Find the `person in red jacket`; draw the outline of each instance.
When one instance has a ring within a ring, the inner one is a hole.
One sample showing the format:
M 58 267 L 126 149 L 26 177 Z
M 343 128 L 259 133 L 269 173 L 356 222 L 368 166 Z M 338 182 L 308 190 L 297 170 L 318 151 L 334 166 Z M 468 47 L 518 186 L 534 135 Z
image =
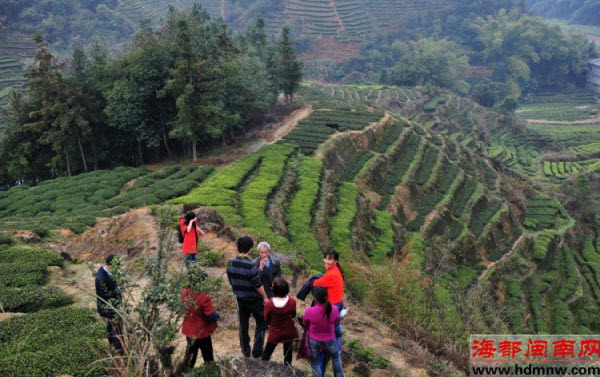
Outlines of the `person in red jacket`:
M 182 367 L 184 372 L 194 367 L 200 349 L 204 362 L 206 363 L 214 361 L 213 350 L 211 336 L 218 326 L 219 313 L 214 308 L 210 296 L 200 290 L 201 283 L 207 276 L 200 268 L 188 270 L 188 282 L 187 287 L 181 292 L 181 299 L 184 304 L 185 310 L 184 318 L 181 332 L 186 336 L 187 342 L 187 346 Z
M 265 317 L 266 321 L 269 325 L 268 337 L 266 346 L 262 355 L 262 360 L 269 361 L 278 343 L 283 343 L 284 364 L 291 366 L 292 362 L 292 344 L 294 339 L 298 338 L 298 333 L 294 321 L 296 314 L 296 303 L 295 299 L 289 296 L 289 286 L 285 279 L 281 278 L 276 278 L 273 283 L 272 290 L 274 297 L 267 302 L 265 306 Z
M 205 236 L 205 233 L 201 230 L 197 224 L 197 218 L 195 212 L 190 211 L 185 214 L 186 215 L 179 218 L 180 227 L 180 231 L 183 236 L 182 254 L 186 255 L 185 268 L 189 267 L 189 262 L 196 262 L 197 246 L 198 239 Z

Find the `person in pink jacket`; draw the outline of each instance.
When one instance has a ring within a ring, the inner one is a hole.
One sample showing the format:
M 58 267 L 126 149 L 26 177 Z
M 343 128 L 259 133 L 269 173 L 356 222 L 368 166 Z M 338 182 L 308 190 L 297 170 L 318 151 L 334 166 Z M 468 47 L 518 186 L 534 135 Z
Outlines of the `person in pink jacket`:
M 306 309 L 303 319 L 303 325 L 307 328 L 309 343 L 312 355 L 311 362 L 313 377 L 322 377 L 321 362 L 321 351 L 328 353 L 333 362 L 334 374 L 337 377 L 344 377 L 339 347 L 337 345 L 335 333 L 335 326 L 339 319 L 339 312 L 336 306 L 332 306 L 327 297 L 327 289 L 317 285 L 312 292 L 316 302 L 314 306 Z

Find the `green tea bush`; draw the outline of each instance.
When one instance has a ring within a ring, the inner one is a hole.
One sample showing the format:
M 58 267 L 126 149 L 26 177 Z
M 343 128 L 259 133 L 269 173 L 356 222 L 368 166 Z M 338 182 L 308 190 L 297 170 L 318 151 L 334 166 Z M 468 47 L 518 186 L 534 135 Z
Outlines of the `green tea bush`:
M 46 279 L 48 266 L 62 266 L 64 261 L 61 256 L 51 251 L 39 249 L 14 248 L 0 250 L 0 305 L 5 311 L 31 312 L 46 308 L 65 306 L 72 303 L 72 299 L 56 287 L 42 287 Z
M 402 132 L 407 125 L 404 121 L 400 121 L 391 124 L 387 130 L 385 134 L 376 144 L 374 150 L 379 153 L 385 153 L 389 148 L 400 136 Z
M 52 229 L 67 227 L 75 233 L 82 233 L 86 228 L 96 224 L 96 218 L 102 216 L 111 216 L 125 212 L 129 209 L 160 203 L 168 199 L 187 193 L 205 179 L 212 171 L 212 167 L 194 167 L 168 166 L 149 175 L 147 169 L 119 168 L 109 171 L 96 171 L 71 177 L 63 177 L 43 182 L 35 188 L 22 188 L 18 190 L 9 190 L 6 195 L 0 197 L 0 225 L 10 229 L 28 229 L 43 237 Z M 134 185 L 125 188 L 126 183 L 135 179 Z
M 321 103 L 318 108 L 314 111 L 309 118 L 300 121 L 294 129 L 284 137 L 281 141 L 283 143 L 293 144 L 298 146 L 301 153 L 306 155 L 310 155 L 335 132 L 342 132 L 350 130 L 363 130 L 369 123 L 379 121 L 384 114 L 380 111 L 369 112 L 363 107 L 353 109 L 345 105 L 325 104 Z
M 433 147 L 429 144 L 426 144 L 423 160 L 420 165 L 416 173 L 415 178 L 415 183 L 421 186 L 425 185 L 428 181 L 438 160 L 439 153 L 438 149 Z
M 340 176 L 340 181 L 352 182 L 363 167 L 370 159 L 374 156 L 373 153 L 367 150 L 360 150 L 352 156 L 348 161 L 345 167 Z
M 332 247 L 341 254 L 344 259 L 349 260 L 354 260 L 352 249 L 352 227 L 358 208 L 359 191 L 358 187 L 351 183 L 343 182 L 340 187 L 337 195 L 338 201 L 335 215 L 331 221 L 330 226 L 330 231 L 332 242 Z
M 403 179 L 409 171 L 413 163 L 419 156 L 423 139 L 413 132 L 409 132 L 401 143 L 390 152 L 390 158 L 392 162 L 389 173 L 386 176 L 384 184 L 375 188 L 379 194 L 393 195 L 397 186 L 402 183 Z
M 302 253 L 311 267 L 316 268 L 320 266 L 322 262 L 322 256 L 320 246 L 313 233 L 312 226 L 313 211 L 317 201 L 321 178 L 324 169 L 322 161 L 316 158 L 307 158 L 301 164 L 298 180 L 299 187 L 291 201 L 287 211 L 288 229 L 291 241 Z
M 552 230 L 546 230 L 538 236 L 534 243 L 533 248 L 533 257 L 538 260 L 543 260 L 545 259 L 550 245 L 556 236 L 556 232 Z
M 384 211 L 376 211 L 375 223 L 375 227 L 378 231 L 379 235 L 373 251 L 371 257 L 372 262 L 378 264 L 385 262 L 385 258 L 394 250 L 395 235 L 393 229 L 393 217 L 391 213 Z
M 419 200 L 417 208 L 418 215 L 411 223 L 407 224 L 407 229 L 414 231 L 418 231 L 423 224 L 425 218 L 446 195 L 454 181 L 457 177 L 460 169 L 456 164 L 448 164 L 449 166 L 441 170 L 435 180 L 432 184 L 433 190 L 427 193 L 424 197 Z
M 461 218 L 465 210 L 467 204 L 469 200 L 473 194 L 476 190 L 478 185 L 476 180 L 471 177 L 467 177 L 463 182 L 458 188 L 453 199 L 450 204 L 451 214 L 457 218 Z
M 244 221 L 244 225 L 248 231 L 262 240 L 268 240 L 276 249 L 286 252 L 291 252 L 291 246 L 288 240 L 272 231 L 272 223 L 266 216 L 267 207 L 269 198 L 278 186 L 283 174 L 286 162 L 292 153 L 296 150 L 295 146 L 284 144 L 276 144 L 263 148 L 260 153 L 264 156 L 257 175 L 240 195 L 240 210 Z
M 88 309 L 69 307 L 51 309 L 16 317 L 0 322 L 0 344 L 2 344 L 2 353 L 0 353 L 0 376 L 15 377 L 49 377 L 67 373 L 75 377 L 92 376 L 102 376 L 106 374 L 100 363 L 95 363 L 104 346 L 101 339 L 105 336 L 105 326 L 97 320 L 96 313 Z
M 498 200 L 494 200 L 490 201 L 486 198 L 482 197 L 474 206 L 471 212 L 471 220 L 469 224 L 469 228 L 475 235 L 479 236 L 488 223 L 501 208 L 502 206 L 502 201 Z
M 232 225 L 242 226 L 243 221 L 235 207 L 236 196 L 238 188 L 247 177 L 250 174 L 260 165 L 263 156 L 261 152 L 246 156 L 239 160 L 231 166 L 224 169 L 214 175 L 209 181 L 185 195 L 168 201 L 167 204 L 186 204 L 191 203 L 206 207 L 211 207 L 217 210 L 224 219 Z
M 4 311 L 13 312 L 35 312 L 44 309 L 60 307 L 72 304 L 74 300 L 57 287 L 42 287 L 34 285 L 28 285 L 22 288 L 13 288 L 0 286 L 0 304 Z

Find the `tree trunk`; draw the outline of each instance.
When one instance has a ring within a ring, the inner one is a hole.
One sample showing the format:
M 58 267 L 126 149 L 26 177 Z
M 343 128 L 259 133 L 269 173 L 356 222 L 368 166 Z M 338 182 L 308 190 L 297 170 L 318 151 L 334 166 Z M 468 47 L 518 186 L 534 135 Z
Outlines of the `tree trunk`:
M 165 145 L 166 150 L 168 155 L 169 160 L 170 159 L 172 158 L 172 154 L 170 149 L 167 136 L 165 131 L 163 127 L 161 127 L 161 131 L 163 136 L 163 141 Z
M 192 142 L 192 154 L 193 162 L 196 162 L 197 160 L 197 144 L 195 139 L 193 139 Z
M 166 133 L 162 115 L 162 110 L 160 113 L 160 120 L 159 127 L 163 136 L 163 141 L 165 145 L 166 151 L 167 149 L 168 158 L 171 159 L 172 157 L 172 153 L 169 146 L 167 134 Z
M 72 175 L 71 168 L 71 164 L 69 155 L 68 150 L 66 145 L 64 146 L 65 160 L 67 168 L 67 173 L 68 177 L 71 177 Z
M 227 145 L 226 142 L 225 132 L 223 132 L 222 135 L 223 146 L 226 146 Z
M 140 161 L 140 165 L 144 165 L 144 163 L 142 149 L 141 141 L 139 139 L 137 140 L 138 152 Z
M 232 125 L 230 128 L 230 135 L 232 142 L 233 142 L 235 138 L 234 135 L 234 128 Z
M 84 168 L 85 173 L 86 172 L 88 171 L 86 159 L 84 153 L 82 146 L 81 139 L 79 132 L 77 132 L 77 140 L 80 151 L 81 156 Z

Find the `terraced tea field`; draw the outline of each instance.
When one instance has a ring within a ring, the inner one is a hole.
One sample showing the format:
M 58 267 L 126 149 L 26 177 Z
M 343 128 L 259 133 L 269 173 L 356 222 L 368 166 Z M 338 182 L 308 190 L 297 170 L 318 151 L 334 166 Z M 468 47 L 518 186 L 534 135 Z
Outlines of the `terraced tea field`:
M 130 209 L 160 203 L 171 198 L 188 192 L 211 173 L 212 167 L 192 167 L 170 166 L 152 173 L 144 169 L 120 168 L 110 171 L 97 171 L 83 174 L 70 178 L 61 178 L 43 182 L 36 187 L 16 186 L 7 191 L 0 192 L 0 228 L 5 229 L 27 229 L 46 234 L 50 229 L 67 228 L 77 233 L 83 232 L 86 228 L 95 224 L 98 217 L 108 217 L 126 212 Z

